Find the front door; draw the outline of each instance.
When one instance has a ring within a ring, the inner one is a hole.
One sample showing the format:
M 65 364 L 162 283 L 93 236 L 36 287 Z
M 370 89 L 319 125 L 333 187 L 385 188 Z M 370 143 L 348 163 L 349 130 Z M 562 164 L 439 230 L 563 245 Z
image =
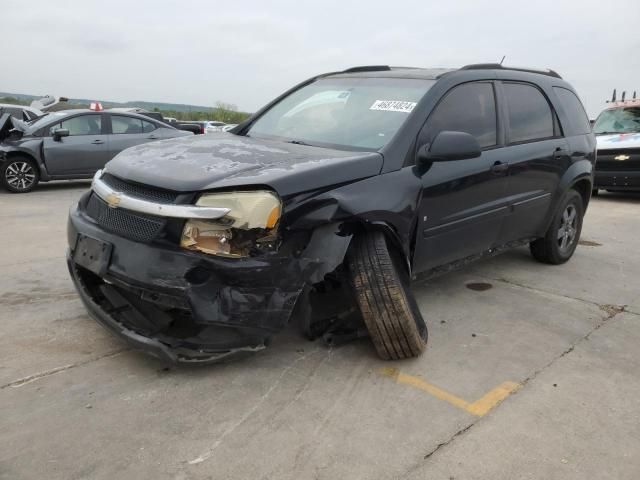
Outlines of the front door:
M 49 136 L 44 138 L 43 145 L 45 164 L 50 175 L 56 176 L 60 175 L 69 176 L 87 176 L 102 168 L 109 158 L 108 143 L 108 136 L 103 133 L 102 113 L 75 116 L 49 127 Z M 69 130 L 69 136 L 55 140 L 50 133 L 54 130 L 59 128 Z
M 416 273 L 469 257 L 489 249 L 497 243 L 505 217 L 510 209 L 507 196 L 508 160 L 498 129 L 495 89 L 492 81 L 462 84 L 450 90 L 429 117 L 419 137 L 418 146 L 431 142 L 440 131 L 461 131 L 474 135 L 483 149 L 479 158 L 431 163 L 421 174 L 423 188 L 418 213 L 418 219 L 413 268 Z

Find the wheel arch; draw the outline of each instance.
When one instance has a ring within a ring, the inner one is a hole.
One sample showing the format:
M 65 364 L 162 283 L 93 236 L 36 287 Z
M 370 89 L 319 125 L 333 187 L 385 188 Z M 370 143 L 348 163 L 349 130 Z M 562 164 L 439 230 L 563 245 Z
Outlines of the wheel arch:
M 583 200 L 585 200 L 585 209 L 590 197 L 592 187 L 594 183 L 594 166 L 589 160 L 585 159 L 574 163 L 566 170 L 561 179 L 558 186 L 558 198 L 562 197 L 567 190 L 571 189 L 575 189 L 583 196 Z
M 31 144 L 32 148 L 25 148 L 6 146 L 0 152 L 0 165 L 9 160 L 16 157 L 25 157 L 34 162 L 34 163 L 38 169 L 40 176 L 40 181 L 49 181 L 50 177 L 43 160 L 42 143 L 38 144 Z
M 411 261 L 410 248 L 404 245 L 401 237 L 396 228 L 390 223 L 386 221 L 370 221 L 354 220 L 350 222 L 346 222 L 345 227 L 351 232 L 353 232 L 353 236 L 360 235 L 372 232 L 381 232 L 391 247 L 397 250 L 397 252 L 401 254 L 408 272 L 411 273 Z
M 556 191 L 554 201 L 549 211 L 549 214 L 544 226 L 544 231 L 546 231 L 560 207 L 561 200 L 568 191 L 573 189 L 579 192 L 583 200 L 584 208 L 585 212 L 591 196 L 591 190 L 594 183 L 594 173 L 593 164 L 588 160 L 584 159 L 573 163 L 565 172 L 561 178 Z
M 573 189 L 579 192 L 582 198 L 585 211 L 589 203 L 592 193 L 593 185 L 592 178 L 583 177 L 577 179 L 570 185 L 569 189 Z

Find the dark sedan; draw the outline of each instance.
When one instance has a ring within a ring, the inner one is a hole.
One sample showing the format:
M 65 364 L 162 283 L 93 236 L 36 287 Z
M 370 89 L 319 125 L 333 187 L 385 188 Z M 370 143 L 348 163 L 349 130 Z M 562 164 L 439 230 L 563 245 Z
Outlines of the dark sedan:
M 192 135 L 192 133 L 178 130 L 164 123 L 137 114 L 84 110 L 70 110 L 51 113 L 31 123 L 21 121 L 6 115 L 0 116 L 0 182 L 9 192 L 22 193 L 30 191 L 41 181 L 90 178 L 120 151 L 133 146 L 153 141 Z

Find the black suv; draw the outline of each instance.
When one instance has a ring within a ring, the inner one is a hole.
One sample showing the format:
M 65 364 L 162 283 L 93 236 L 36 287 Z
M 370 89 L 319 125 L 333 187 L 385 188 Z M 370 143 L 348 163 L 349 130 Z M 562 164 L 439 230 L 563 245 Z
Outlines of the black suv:
M 93 187 L 70 213 L 68 264 L 74 283 L 90 313 L 106 327 L 152 355 L 177 362 L 211 362 L 242 352 L 258 351 L 295 316 L 316 333 L 349 317 L 335 308 L 337 299 L 350 299 L 382 359 L 397 359 L 419 355 L 425 348 L 428 330 L 409 288 L 411 279 L 435 275 L 527 242 L 535 259 L 552 265 L 566 262 L 575 250 L 592 189 L 596 142 L 583 108 L 573 88 L 554 72 L 510 68 L 482 63 L 454 70 L 371 67 L 358 67 L 314 77 L 289 90 L 232 131 L 136 146 L 121 153 L 94 177 Z M 322 316 L 333 309 L 329 319 Z

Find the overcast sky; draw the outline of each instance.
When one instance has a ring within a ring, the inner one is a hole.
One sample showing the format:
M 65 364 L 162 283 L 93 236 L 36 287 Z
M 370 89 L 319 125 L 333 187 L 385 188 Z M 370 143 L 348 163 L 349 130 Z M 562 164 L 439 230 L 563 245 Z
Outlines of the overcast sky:
M 4 44 L 0 74 L 0 91 L 33 94 L 54 94 L 101 100 L 141 100 L 210 105 L 222 101 L 236 104 L 241 110 L 252 111 L 297 82 L 315 74 L 356 65 L 376 64 L 455 67 L 470 63 L 499 61 L 506 54 L 505 64 L 554 68 L 577 89 L 592 117 L 600 111 L 613 88 L 640 91 L 640 0 L 595 1 L 587 0 L 521 1 L 439 1 L 317 0 L 311 4 L 301 1 L 209 1 L 193 0 L 175 2 L 136 0 L 85 1 L 20 1 L 0 0 Z

